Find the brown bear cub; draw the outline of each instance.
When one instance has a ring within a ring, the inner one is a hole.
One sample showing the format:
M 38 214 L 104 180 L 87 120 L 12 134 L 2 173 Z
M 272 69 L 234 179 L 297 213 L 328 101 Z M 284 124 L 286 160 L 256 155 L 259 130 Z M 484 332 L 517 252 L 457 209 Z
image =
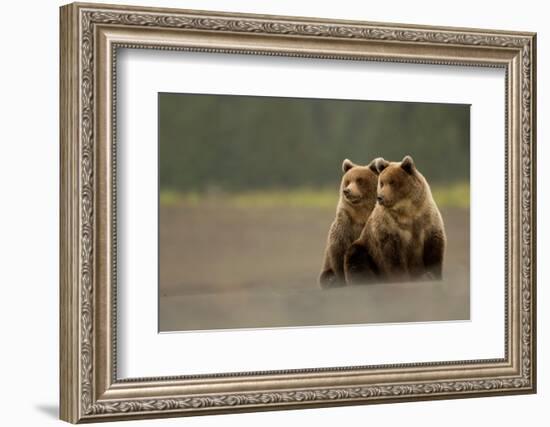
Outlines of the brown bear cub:
M 416 168 L 412 158 L 408 155 L 400 162 L 389 162 L 383 159 L 377 159 L 376 166 L 379 173 L 377 195 L 377 203 L 368 220 L 358 240 L 352 244 L 345 257 L 345 275 L 347 283 L 364 283 L 382 281 L 388 281 L 441 279 L 446 240 L 444 226 L 441 214 L 432 196 L 430 188 L 425 178 Z
M 340 187 L 340 196 L 336 211 L 336 216 L 330 228 L 326 246 L 323 265 L 319 280 L 321 287 L 345 286 L 344 261 L 345 253 L 350 246 L 359 236 L 376 203 L 376 192 L 378 177 L 378 172 L 375 165 L 375 160 L 366 166 L 359 166 L 346 159 L 342 165 L 343 175 Z

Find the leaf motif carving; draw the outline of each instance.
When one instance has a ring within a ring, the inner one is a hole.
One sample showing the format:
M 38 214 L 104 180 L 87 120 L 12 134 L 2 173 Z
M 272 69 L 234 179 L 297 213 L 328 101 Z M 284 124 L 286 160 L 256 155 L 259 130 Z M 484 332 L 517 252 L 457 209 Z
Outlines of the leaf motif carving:
M 311 402 L 350 401 L 359 399 L 368 400 L 396 397 L 440 395 L 467 392 L 484 392 L 498 390 L 511 390 L 530 387 L 533 383 L 531 360 L 533 352 L 532 326 L 533 279 L 531 273 L 531 259 L 533 250 L 531 204 L 532 172 L 531 157 L 532 153 L 531 92 L 532 78 L 531 43 L 528 37 L 445 30 L 393 28 L 371 24 L 341 24 L 294 22 L 290 20 L 274 21 L 266 18 L 234 17 L 208 17 L 189 14 L 162 14 L 146 12 L 105 11 L 83 8 L 81 15 L 80 35 L 81 69 L 80 92 L 81 137 L 80 144 L 80 214 L 81 218 L 80 241 L 80 356 L 81 406 L 84 414 L 90 415 L 218 408 L 243 407 L 255 405 L 272 405 Z M 474 46 L 518 48 L 522 51 L 521 82 L 521 251 L 521 372 L 520 376 L 483 380 L 473 380 L 407 384 L 377 385 L 361 387 L 231 394 L 163 399 L 148 399 L 96 403 L 93 398 L 93 368 L 94 364 L 93 329 L 94 258 L 93 245 L 95 228 L 94 219 L 94 69 L 94 27 L 98 24 L 111 24 L 133 26 L 267 34 L 388 41 Z

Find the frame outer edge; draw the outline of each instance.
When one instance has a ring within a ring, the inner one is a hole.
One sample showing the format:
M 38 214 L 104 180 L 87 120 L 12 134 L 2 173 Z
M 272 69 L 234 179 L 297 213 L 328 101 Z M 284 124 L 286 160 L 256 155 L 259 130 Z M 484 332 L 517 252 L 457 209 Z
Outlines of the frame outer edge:
M 273 20 L 281 20 L 290 22 L 308 24 L 308 23 L 340 25 L 344 26 L 365 25 L 380 27 L 395 28 L 405 28 L 411 30 L 428 30 L 437 31 L 442 29 L 461 32 L 463 31 L 480 34 L 501 35 L 525 37 L 533 37 L 537 32 L 507 30 L 492 28 L 483 28 L 456 26 L 447 26 L 415 24 L 391 21 L 371 21 L 360 18 L 356 19 L 339 19 L 316 17 L 308 15 L 301 15 L 295 16 L 282 14 L 229 11 L 184 8 L 175 6 L 164 7 L 162 6 L 152 6 L 107 3 L 99 2 L 98 3 L 85 1 L 83 2 L 78 1 L 71 4 L 83 9 L 92 9 L 108 11 L 118 11 L 123 10 L 129 13 L 178 14 L 184 12 L 198 17 L 215 18 L 251 18 L 270 21 Z
M 59 299 L 60 303 L 59 338 L 60 362 L 59 419 L 75 424 L 79 419 L 79 361 L 80 357 L 79 346 L 79 282 L 78 277 L 79 265 L 78 236 L 78 163 L 78 123 L 79 119 L 78 108 L 78 27 L 77 10 L 74 5 L 60 6 L 59 14 L 60 26 L 59 46 L 60 50 L 59 89 L 60 115 L 59 120 L 60 154 L 60 243 L 60 280 Z
M 531 347 L 531 390 L 536 395 L 538 382 L 537 371 L 537 275 L 538 271 L 537 266 L 537 113 L 537 32 L 531 35 L 531 73 L 530 77 L 531 81 L 531 102 L 530 106 L 531 122 L 531 196 L 530 204 L 531 208 L 531 228 L 532 232 L 531 251 Z
M 97 276 L 87 269 L 96 263 L 94 251 L 98 223 L 94 219 L 97 200 L 95 176 L 96 167 L 94 124 L 95 107 L 89 112 L 89 102 L 96 103 L 95 68 L 90 81 L 87 59 L 94 65 L 94 38 L 80 38 L 82 28 L 86 29 L 90 20 L 80 20 L 83 8 L 123 11 L 149 12 L 160 9 L 79 3 L 61 7 L 60 12 L 61 27 L 60 36 L 60 140 L 61 144 L 60 251 L 60 408 L 60 418 L 71 423 L 206 414 L 243 412 L 372 403 L 381 403 L 387 399 L 357 396 L 355 389 L 322 389 L 318 395 L 317 390 L 300 390 L 278 393 L 272 390 L 261 394 L 242 393 L 229 395 L 194 396 L 183 400 L 164 398 L 157 399 L 97 401 L 95 372 L 96 332 L 89 323 L 95 313 Z M 520 48 L 531 50 L 526 56 L 531 63 L 528 76 L 530 101 L 525 108 L 531 117 L 523 123 L 531 133 L 525 145 L 531 152 L 521 160 L 528 161 L 529 212 L 525 217 L 531 226 L 530 239 L 527 252 L 530 262 L 529 282 L 524 288 L 527 292 L 524 301 L 530 314 L 525 321 L 531 333 L 527 332 L 522 359 L 527 356 L 529 374 L 511 383 L 493 387 L 493 382 L 477 381 L 469 393 L 452 389 L 453 383 L 443 384 L 441 390 L 433 389 L 434 383 L 423 384 L 426 388 L 423 394 L 414 389 L 415 384 L 398 384 L 405 392 L 390 396 L 389 401 L 430 400 L 504 394 L 523 394 L 536 392 L 535 288 L 536 284 L 536 196 L 535 163 L 536 153 L 535 112 L 536 34 L 496 32 L 499 36 L 483 31 L 476 35 L 469 28 L 464 37 L 474 37 L 457 43 L 452 34 L 457 28 L 426 27 L 426 31 L 444 31 L 448 33 L 444 39 L 425 37 L 418 31 L 422 44 L 438 45 L 442 43 L 474 45 L 478 43 L 514 49 Z M 255 22 L 262 19 L 262 15 L 232 14 L 197 12 L 200 30 L 229 31 L 215 25 L 214 18 L 241 17 Z M 301 37 L 312 36 L 299 26 L 294 30 L 298 23 L 306 23 L 308 28 L 328 21 L 319 22 L 315 19 L 281 17 L 272 17 L 283 20 Z M 314 36 L 334 39 L 363 38 L 363 33 L 333 34 L 332 29 L 327 26 Z M 248 34 L 257 30 L 252 26 L 237 31 Z M 168 13 L 193 12 L 174 9 L 162 9 Z M 269 27 L 265 32 L 282 33 L 282 29 Z M 331 392 L 345 393 L 333 400 Z M 404 34 L 414 38 L 416 32 Z M 418 27 L 405 26 L 405 30 Z M 390 31 L 393 24 L 386 24 Z M 143 25 L 150 25 L 145 19 Z M 142 25 L 132 21 L 132 25 Z M 94 242 L 87 240 L 91 236 Z

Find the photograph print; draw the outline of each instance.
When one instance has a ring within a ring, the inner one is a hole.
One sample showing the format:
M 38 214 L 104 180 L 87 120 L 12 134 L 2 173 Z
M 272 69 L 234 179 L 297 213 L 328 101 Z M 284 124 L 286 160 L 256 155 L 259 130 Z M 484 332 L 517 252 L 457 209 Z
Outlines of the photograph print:
M 447 321 L 470 320 L 470 105 L 454 104 L 177 93 L 158 93 L 159 160 L 159 332 Z

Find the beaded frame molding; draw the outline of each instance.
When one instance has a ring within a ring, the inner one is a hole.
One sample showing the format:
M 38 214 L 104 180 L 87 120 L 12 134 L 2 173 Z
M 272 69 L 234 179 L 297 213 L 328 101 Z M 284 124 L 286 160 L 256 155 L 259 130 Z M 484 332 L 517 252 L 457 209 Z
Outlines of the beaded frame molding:
M 528 393 L 536 392 L 536 297 L 535 67 L 536 37 L 533 33 L 359 22 L 92 4 L 70 4 L 60 8 L 60 141 L 61 145 L 60 258 L 60 418 L 71 423 L 235 412 Z M 505 358 L 498 359 L 373 366 L 361 366 L 156 378 L 117 379 L 116 361 L 116 67 L 117 48 L 141 48 L 240 54 L 289 56 L 328 59 L 501 67 L 506 71 L 506 83 L 503 92 L 506 101 L 505 228 Z

